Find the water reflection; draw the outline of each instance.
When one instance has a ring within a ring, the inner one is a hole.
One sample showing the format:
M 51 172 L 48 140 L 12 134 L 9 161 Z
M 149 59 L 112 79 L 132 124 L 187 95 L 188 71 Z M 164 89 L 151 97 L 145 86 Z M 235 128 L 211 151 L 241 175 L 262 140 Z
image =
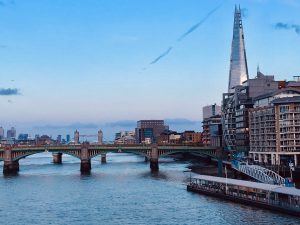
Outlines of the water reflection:
M 96 158 L 92 160 L 92 170 L 90 175 L 84 177 L 80 173 L 80 160 L 69 156 L 63 156 L 63 165 L 52 164 L 52 154 L 42 154 L 29 157 L 20 161 L 20 172 L 18 177 L 0 177 L 0 219 L 7 224 L 126 224 L 300 224 L 300 220 L 296 218 L 249 206 L 236 204 L 211 197 L 187 192 L 185 184 L 190 175 L 187 168 L 189 162 L 179 162 L 172 159 L 164 159 L 160 161 L 160 171 L 156 173 L 150 173 L 149 163 L 145 163 L 143 157 L 136 156 L 129 154 L 108 154 L 106 164 L 101 164 L 100 159 Z

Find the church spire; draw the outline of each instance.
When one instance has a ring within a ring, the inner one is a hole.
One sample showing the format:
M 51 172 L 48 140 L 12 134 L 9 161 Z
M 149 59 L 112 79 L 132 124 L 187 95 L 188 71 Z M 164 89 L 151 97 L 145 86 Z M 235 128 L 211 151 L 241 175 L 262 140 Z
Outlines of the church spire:
M 233 92 L 233 89 L 235 86 L 242 85 L 243 82 L 249 79 L 246 54 L 244 39 L 243 27 L 242 20 L 241 9 L 239 5 L 239 7 L 235 6 L 234 20 L 233 35 L 231 51 L 230 70 L 229 74 L 229 78 L 228 93 Z

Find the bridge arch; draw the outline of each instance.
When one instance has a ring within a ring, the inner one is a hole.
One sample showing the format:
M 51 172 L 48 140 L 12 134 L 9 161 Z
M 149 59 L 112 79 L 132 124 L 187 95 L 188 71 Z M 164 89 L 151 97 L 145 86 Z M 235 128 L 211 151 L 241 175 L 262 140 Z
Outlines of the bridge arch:
M 79 159 L 81 158 L 77 155 L 70 152 L 64 151 L 49 151 L 43 150 L 45 151 L 41 151 L 29 152 L 25 154 L 18 155 L 17 157 L 12 158 L 12 161 L 18 161 L 32 155 L 43 153 L 60 153 L 72 156 L 78 159 Z
M 81 159 L 80 156 L 75 154 L 71 152 L 65 151 L 49 151 L 47 152 L 54 153 L 60 153 L 74 157 L 80 160 Z
M 159 158 L 164 157 L 178 153 L 198 153 L 199 155 L 199 152 L 199 151 L 194 150 L 196 151 L 190 150 L 191 151 L 179 150 L 172 150 L 170 151 L 165 151 L 161 154 L 159 154 Z M 202 155 L 206 155 L 211 157 L 215 157 L 209 152 L 201 152 L 200 154 Z
M 12 161 L 18 161 L 32 155 L 42 153 L 46 151 L 40 151 L 38 152 L 29 152 L 25 154 L 23 154 L 17 155 L 17 156 L 12 158 Z
M 94 158 L 102 154 L 113 153 L 128 153 L 141 156 L 144 157 L 150 158 L 150 156 L 143 152 L 139 152 L 132 150 L 123 150 L 120 152 L 119 152 L 115 150 L 110 150 L 112 151 L 107 151 L 99 152 L 90 156 L 90 159 Z

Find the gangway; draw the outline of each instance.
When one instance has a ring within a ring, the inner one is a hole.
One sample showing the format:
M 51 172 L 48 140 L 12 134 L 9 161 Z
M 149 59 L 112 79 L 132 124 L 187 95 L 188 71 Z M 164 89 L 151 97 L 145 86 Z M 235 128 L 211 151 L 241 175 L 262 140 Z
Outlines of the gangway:
M 251 165 L 246 162 L 242 162 L 237 160 L 233 160 L 232 163 L 232 168 L 253 178 L 263 183 L 279 185 L 287 186 L 288 182 L 288 180 L 282 177 L 278 174 L 273 171 L 258 165 Z

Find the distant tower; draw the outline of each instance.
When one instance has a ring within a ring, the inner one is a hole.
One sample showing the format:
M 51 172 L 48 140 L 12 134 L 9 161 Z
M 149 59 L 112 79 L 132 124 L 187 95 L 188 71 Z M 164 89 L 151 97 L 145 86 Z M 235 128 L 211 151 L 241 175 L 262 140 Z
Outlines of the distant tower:
M 76 130 L 74 133 L 74 142 L 75 144 L 79 144 L 79 132 Z
M 7 131 L 7 139 L 11 140 L 16 138 L 16 129 L 13 127 L 11 127 L 11 129 Z
M 228 151 L 237 152 L 242 154 L 247 151 L 247 146 L 246 144 L 248 136 L 247 121 L 247 117 L 248 113 L 245 100 L 247 97 L 247 90 L 243 83 L 249 79 L 245 46 L 242 20 L 241 11 L 240 7 L 235 7 L 234 20 L 233 32 L 233 36 L 231 50 L 230 69 L 229 74 L 228 93 L 223 93 L 222 108 L 222 123 L 223 137 L 225 146 Z
M 60 144 L 62 143 L 62 135 L 58 135 L 57 138 L 57 143 Z
M 4 128 L 2 127 L 0 127 L 0 140 L 4 138 Z
M 233 35 L 231 51 L 230 70 L 229 74 L 229 78 L 228 93 L 233 93 L 234 91 L 232 88 L 236 87 L 249 79 L 247 63 L 246 52 L 245 48 L 244 37 L 242 21 L 241 10 L 239 6 L 239 8 L 235 7 L 234 20 Z
M 68 133 L 66 136 L 66 143 L 70 143 L 70 135 Z
M 101 145 L 103 144 L 103 134 L 102 130 L 99 130 L 98 133 L 98 144 Z

